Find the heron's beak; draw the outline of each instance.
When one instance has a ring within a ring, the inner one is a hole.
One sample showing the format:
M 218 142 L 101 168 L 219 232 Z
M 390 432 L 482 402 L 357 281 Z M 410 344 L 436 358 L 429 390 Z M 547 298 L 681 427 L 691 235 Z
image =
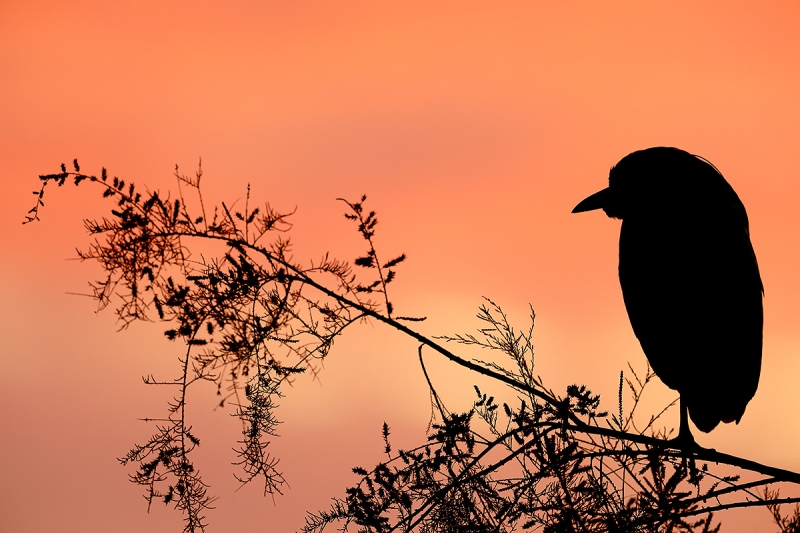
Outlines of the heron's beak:
M 586 198 L 577 205 L 572 211 L 572 213 L 578 213 L 599 209 L 601 208 L 606 207 L 610 192 L 608 187 L 599 191 Z

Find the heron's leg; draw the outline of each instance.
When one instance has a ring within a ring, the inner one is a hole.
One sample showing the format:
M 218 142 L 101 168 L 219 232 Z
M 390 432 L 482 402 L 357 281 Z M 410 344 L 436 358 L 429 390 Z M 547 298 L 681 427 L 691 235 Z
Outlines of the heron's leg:
M 684 442 L 688 444 L 694 444 L 695 442 L 689 426 L 688 406 L 684 399 L 683 394 L 680 397 L 680 421 L 679 434 L 676 440 L 679 442 Z
M 678 436 L 672 439 L 666 440 L 664 442 L 665 447 L 679 450 L 686 453 L 691 454 L 700 451 L 708 451 L 715 452 L 714 448 L 705 448 L 699 445 L 694 439 L 689 426 L 688 406 L 681 395 L 680 402 L 680 427 Z M 683 456 L 685 460 L 689 456 Z
M 696 443 L 689 427 L 688 406 L 681 394 L 680 401 L 680 424 L 678 436 L 666 442 L 667 446 L 679 449 L 686 450 L 700 449 L 701 447 Z

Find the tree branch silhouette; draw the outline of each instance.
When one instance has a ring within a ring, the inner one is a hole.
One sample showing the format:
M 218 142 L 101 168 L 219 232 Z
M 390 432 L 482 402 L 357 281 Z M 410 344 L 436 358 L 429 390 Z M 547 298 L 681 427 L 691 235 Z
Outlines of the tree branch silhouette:
M 191 179 L 174 170 L 179 192 L 175 198 L 152 191 L 138 193 L 135 186 L 102 171 L 100 177 L 81 173 L 76 159 L 73 171 L 40 176 L 42 183 L 25 223 L 39 220 L 46 185 L 89 182 L 100 188 L 102 197 L 115 202 L 108 217 L 83 223 L 94 240 L 78 258 L 100 262 L 106 277 L 89 285 L 101 309 L 116 301 L 116 313 L 124 329 L 138 320 L 167 323 L 166 339 L 185 343 L 178 380 L 143 378 L 146 384 L 179 387 L 163 419 L 144 419 L 155 424 L 154 436 L 119 459 L 123 465 L 138 465 L 130 480 L 144 487 L 149 507 L 156 498 L 184 513 L 186 531 L 204 531 L 206 514 L 214 500 L 190 458 L 200 442 L 187 422 L 187 392 L 198 381 L 215 382 L 221 407 L 231 400 L 243 427 L 235 464 L 244 473 L 235 477 L 243 484 L 261 478 L 265 495 L 280 494 L 286 481 L 267 449 L 279 423 L 275 410 L 285 387 L 306 372 L 313 378 L 338 337 L 355 322 L 372 319 L 418 342 L 418 359 L 432 398 L 432 417 L 426 444 L 392 454 L 388 424 L 382 428 L 388 460 L 372 469 L 354 468 L 361 480 L 327 510 L 309 514 L 303 532 L 319 532 L 334 522 L 358 525 L 361 531 L 507 531 L 534 527 L 548 531 L 714 531 L 713 513 L 735 507 L 766 506 L 782 532 L 792 531 L 800 519 L 780 515 L 779 504 L 799 502 L 768 488 L 777 483 L 800 484 L 800 474 L 710 449 L 678 447 L 654 427 L 669 405 L 639 430 L 633 419 L 642 394 L 653 376 L 649 368 L 643 380 L 630 368 L 634 380 L 626 380 L 634 401 L 626 417 L 623 411 L 623 373 L 621 377 L 617 415 L 599 410 L 600 399 L 584 386 L 570 385 L 563 395 L 550 390 L 533 374 L 533 310 L 529 329 L 517 332 L 499 305 L 487 299 L 477 315 L 483 326 L 476 334 L 429 337 L 406 325 L 425 319 L 397 315 L 387 292 L 405 253 L 381 264 L 374 242 L 377 214 L 364 208 L 366 195 L 357 202 L 343 201 L 368 249 L 353 265 L 326 255 L 304 266 L 291 258 L 290 213 L 281 213 L 266 205 L 251 209 L 249 185 L 242 212 L 222 202 L 211 211 L 201 192 L 202 166 Z M 464 413 L 448 409 L 424 366 L 423 347 L 474 373 L 490 378 L 506 394 L 516 395 L 519 405 L 501 404 L 475 387 L 478 399 Z M 503 361 L 469 359 L 443 346 L 447 343 L 486 350 Z M 710 471 L 709 463 L 724 464 L 764 478 L 745 481 Z M 195 216 L 183 189 L 194 192 L 200 213 Z

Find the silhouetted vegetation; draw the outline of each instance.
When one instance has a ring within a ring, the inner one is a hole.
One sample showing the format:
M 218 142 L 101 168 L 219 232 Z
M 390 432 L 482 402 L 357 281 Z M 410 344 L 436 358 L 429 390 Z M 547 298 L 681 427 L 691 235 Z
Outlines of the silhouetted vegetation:
M 276 403 L 292 381 L 319 372 L 335 341 L 350 325 L 363 320 L 377 321 L 419 341 L 419 361 L 430 388 L 432 415 L 429 432 L 414 449 L 394 450 L 388 424 L 383 425 L 385 461 L 374 467 L 352 469 L 359 480 L 327 509 L 309 514 L 302 532 L 321 532 L 328 526 L 367 532 L 499 532 L 522 530 L 553 532 L 719 532 L 718 513 L 734 507 L 766 506 L 782 533 L 800 531 L 800 514 L 782 515 L 779 505 L 800 500 L 779 497 L 775 483 L 800 483 L 800 475 L 708 449 L 670 447 L 658 413 L 640 428 L 635 415 L 642 395 L 654 375 L 651 371 L 622 373 L 613 413 L 601 409 L 600 398 L 583 385 L 571 385 L 563 392 L 551 391 L 536 374 L 532 342 L 534 313 L 527 328 L 516 330 L 498 305 L 488 299 L 478 312 L 478 332 L 428 338 L 410 327 L 422 317 L 399 316 L 391 302 L 389 287 L 406 255 L 380 256 L 375 245 L 376 213 L 365 206 L 366 198 L 343 202 L 346 217 L 353 222 L 367 250 L 351 264 L 323 253 L 319 260 L 300 265 L 291 255 L 291 215 L 265 205 L 252 206 L 249 188 L 242 205 L 207 205 L 201 190 L 202 169 L 187 177 L 176 170 L 177 194 L 143 190 L 103 171 L 99 177 L 82 173 L 76 160 L 74 170 L 40 176 L 42 184 L 26 222 L 38 220 L 46 186 L 89 183 L 113 204 L 108 217 L 83 222 L 93 241 L 78 257 L 100 263 L 105 277 L 89 285 L 101 308 L 112 305 L 124 327 L 141 320 L 164 323 L 166 339 L 184 345 L 179 379 L 162 381 L 147 375 L 145 383 L 176 390 L 163 418 L 152 421 L 153 434 L 118 460 L 133 470 L 131 481 L 143 486 L 149 505 L 158 500 L 183 512 L 186 532 L 204 530 L 212 498 L 191 457 L 201 441 L 187 419 L 186 392 L 197 382 L 215 382 L 220 404 L 232 404 L 243 426 L 238 441 L 237 477 L 242 483 L 259 482 L 265 494 L 281 493 L 286 482 L 267 446 L 276 433 Z M 453 410 L 445 405 L 425 370 L 424 355 L 442 357 L 493 380 L 496 390 L 475 389 L 475 403 Z M 460 348 L 484 348 L 486 359 L 469 359 L 456 353 Z M 741 475 L 722 474 L 714 463 L 736 467 Z

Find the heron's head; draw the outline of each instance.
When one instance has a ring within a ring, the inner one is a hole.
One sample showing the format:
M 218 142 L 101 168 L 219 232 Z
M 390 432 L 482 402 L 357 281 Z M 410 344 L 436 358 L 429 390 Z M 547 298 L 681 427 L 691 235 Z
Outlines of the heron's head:
M 656 147 L 634 152 L 625 157 L 611 169 L 609 176 L 609 186 L 583 200 L 573 209 L 573 213 L 602 209 L 610 217 L 623 219 L 656 214 L 661 215 L 668 211 L 679 215 L 681 210 L 699 207 L 708 200 L 721 185 L 730 188 L 716 168 L 707 161 L 680 149 L 668 147 Z

